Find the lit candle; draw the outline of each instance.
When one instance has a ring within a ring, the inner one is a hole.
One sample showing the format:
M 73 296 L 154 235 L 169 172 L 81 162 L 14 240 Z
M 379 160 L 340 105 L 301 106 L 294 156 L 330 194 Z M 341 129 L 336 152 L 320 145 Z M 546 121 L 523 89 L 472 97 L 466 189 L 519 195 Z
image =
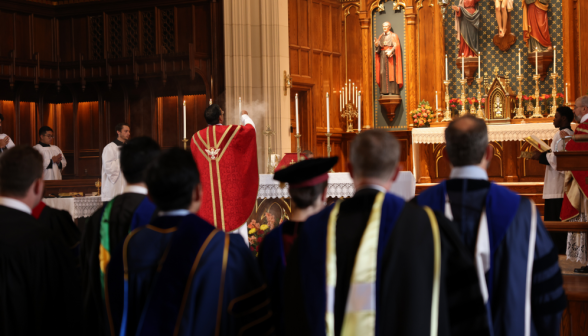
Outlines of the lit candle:
M 341 90 L 339 91 L 340 95 L 340 112 L 342 112 L 343 106 L 343 96 Z
M 435 95 L 436 101 L 436 112 L 438 109 L 438 93 L 436 90 L 435 93 L 436 97 Z
M 445 63 L 446 77 L 446 81 L 448 81 L 448 62 L 447 53 L 445 56 Z
M 556 71 L 556 48 L 554 45 L 553 49 L 554 57 L 553 55 L 554 60 L 553 65 L 553 72 L 555 75 Z
M 356 102 L 356 92 L 355 85 L 356 84 L 352 83 L 352 96 L 353 100 L 352 102 L 355 106 Z
M 186 139 L 186 102 L 184 99 L 183 104 L 183 119 L 184 123 L 183 128 L 184 139 Z
M 242 111 L 242 99 L 243 98 L 239 97 L 239 115 Z
M 209 99 L 209 106 L 212 105 L 213 101 L 212 99 L 213 98 Z
M 522 75 L 521 70 L 521 49 L 519 49 L 518 58 L 518 62 L 519 76 L 521 76 Z
M 347 83 L 345 83 L 344 94 L 345 100 L 345 104 L 347 104 L 348 100 L 348 92 Z
M 569 102 L 568 97 L 568 83 L 566 83 L 566 90 L 565 88 L 566 92 L 566 106 Z
M 299 120 L 298 116 L 299 112 L 298 103 L 298 94 L 296 94 L 295 97 L 295 106 L 296 124 L 296 133 L 298 136 L 299 132 Z
M 327 123 L 327 133 L 329 133 L 330 129 L 329 111 L 329 94 L 327 91 L 326 96 L 326 105 Z
M 357 96 L 358 102 L 358 132 L 361 132 L 361 91 L 358 92 L 358 98 Z
M 465 55 L 466 54 L 462 53 L 462 81 L 465 77 Z
M 481 78 L 481 52 L 479 53 L 478 62 L 478 71 L 479 77 L 477 78 Z
M 538 49 L 537 47 L 535 52 L 536 60 L 536 75 L 538 75 Z

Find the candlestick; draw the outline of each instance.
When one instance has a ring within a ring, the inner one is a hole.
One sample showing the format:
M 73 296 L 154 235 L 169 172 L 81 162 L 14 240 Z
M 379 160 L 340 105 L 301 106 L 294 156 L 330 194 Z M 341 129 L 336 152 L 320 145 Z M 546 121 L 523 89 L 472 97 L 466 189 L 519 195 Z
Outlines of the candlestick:
M 446 77 L 446 81 L 448 81 L 448 62 L 447 53 L 445 56 L 445 63 Z
M 444 115 L 444 119 L 443 117 L 442 122 L 449 122 L 452 120 L 451 115 L 451 111 L 449 107 L 449 98 L 448 87 L 451 82 L 448 80 L 446 80 L 443 82 L 445 86 L 445 97 L 446 109 Z
M 553 103 L 552 104 L 551 110 L 548 116 L 546 117 L 555 117 L 555 115 L 557 108 L 556 98 L 557 94 L 557 84 L 556 82 L 558 77 L 559 77 L 557 73 L 555 73 L 555 72 L 551 74 L 551 77 L 553 81 L 552 94 Z
M 476 80 L 478 84 L 478 90 L 477 95 L 478 105 L 477 114 L 476 116 L 481 119 L 485 119 L 485 114 L 481 107 L 482 101 L 481 103 L 482 97 L 482 87 L 483 79 L 480 77 L 479 76 Z
M 553 74 L 556 74 L 556 62 L 557 64 L 556 59 L 556 48 L 554 45 L 553 50 L 554 55 L 553 70 Z
M 465 106 L 466 98 L 466 88 L 467 80 L 464 78 L 462 78 L 462 79 L 460 82 L 462 86 L 462 95 L 461 93 L 462 108 L 460 112 L 460 116 L 467 114 L 467 111 Z
M 299 120 L 298 116 L 299 112 L 298 110 L 299 110 L 298 104 L 299 106 L 298 97 L 298 93 L 296 93 L 295 98 L 295 107 L 296 125 L 296 134 L 299 135 Z
M 330 138 L 332 134 L 328 132 L 325 134 L 327 138 L 327 157 L 331 157 L 330 156 L 331 151 Z
M 436 105 L 436 110 L 438 110 L 438 93 L 439 92 L 435 91 L 435 96 L 436 102 L 435 107 Z
M 243 98 L 239 97 L 239 115 L 242 111 L 242 99 Z
M 269 174 L 273 174 L 274 172 L 275 167 L 272 163 L 271 157 L 272 157 L 273 152 L 271 146 L 271 142 L 270 137 L 275 134 L 268 125 L 266 129 L 263 133 L 263 134 L 267 136 L 268 150 L 268 162 L 267 173 Z
M 300 146 L 300 139 L 301 135 L 300 134 L 296 134 L 295 137 L 296 137 L 297 149 L 297 162 L 300 162 L 301 147 Z
M 566 105 L 569 105 L 568 92 L 568 83 L 566 83 L 566 89 L 565 87 L 566 95 Z
M 189 140 L 186 138 L 185 137 L 182 141 L 184 144 L 184 150 L 187 150 L 188 149 L 187 145 Z
M 536 75 L 538 75 L 538 49 L 537 47 L 535 52 L 536 60 Z
M 327 133 L 331 132 L 330 131 L 330 127 L 329 112 L 329 94 L 327 91 L 326 96 L 326 107 L 327 125 Z
M 481 78 L 481 53 L 480 51 L 478 58 L 478 78 Z
M 343 96 L 341 92 L 341 90 L 339 91 L 340 97 L 340 112 L 342 112 L 343 106 Z
M 512 119 L 525 119 L 523 102 L 522 101 L 523 94 L 522 89 L 522 84 L 523 76 L 519 74 L 519 76 L 517 76 L 518 84 L 519 82 L 518 89 L 517 98 L 519 101 L 519 106 L 516 110 L 516 114 L 514 118 Z
M 537 73 L 536 75 L 532 76 L 536 83 L 535 91 L 536 105 L 534 109 L 533 115 L 529 118 L 543 118 L 543 116 L 541 113 L 540 108 L 539 97 L 540 93 L 539 88 L 539 81 L 540 77 Z
M 519 76 L 523 75 L 521 73 L 521 49 L 519 49 L 518 58 L 519 59 L 518 62 L 518 66 L 519 72 L 518 70 Z
M 184 134 L 183 138 L 186 138 L 186 102 L 184 99 L 183 104 L 183 136 Z
M 358 97 L 357 95 L 358 103 L 358 133 L 361 132 L 361 92 L 362 91 L 358 92 Z
M 465 55 L 466 54 L 462 53 L 462 81 L 465 77 Z

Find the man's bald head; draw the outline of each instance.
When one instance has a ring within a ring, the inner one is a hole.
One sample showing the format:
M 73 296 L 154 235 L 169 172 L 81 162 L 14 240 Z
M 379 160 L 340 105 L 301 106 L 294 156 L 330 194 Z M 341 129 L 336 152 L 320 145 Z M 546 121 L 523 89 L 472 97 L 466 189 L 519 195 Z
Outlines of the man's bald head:
M 580 123 L 583 116 L 587 114 L 588 114 L 588 95 L 586 95 L 576 99 L 575 104 L 574 113 L 574 117 L 576 122 Z
M 446 147 L 449 160 L 454 167 L 458 167 L 470 165 L 476 165 L 480 164 L 485 154 L 488 143 L 488 139 L 487 126 L 483 120 L 469 115 L 467 115 L 456 119 L 451 122 L 445 131 Z

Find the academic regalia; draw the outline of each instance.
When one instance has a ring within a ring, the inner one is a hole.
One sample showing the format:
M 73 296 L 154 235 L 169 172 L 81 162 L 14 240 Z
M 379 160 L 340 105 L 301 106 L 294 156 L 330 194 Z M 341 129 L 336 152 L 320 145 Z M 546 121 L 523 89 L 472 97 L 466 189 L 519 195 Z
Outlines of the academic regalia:
M 475 273 L 474 261 L 464 249 L 454 225 L 442 216 L 423 209 L 396 196 L 369 187 L 357 191 L 354 197 L 333 205 L 308 219 L 288 258 L 284 284 L 286 335 L 341 335 L 345 333 L 373 335 L 488 335 L 485 323 L 485 312 Z M 359 273 L 367 265 L 376 268 Z
M 480 289 L 485 300 L 493 335 L 558 335 L 561 315 L 567 304 L 556 250 L 534 204 L 506 188 L 484 180 L 459 178 L 446 181 L 429 188 L 417 197 L 418 204 L 430 206 L 433 210 L 445 213 L 448 217 L 453 218 L 458 225 L 461 237 L 471 254 L 477 261 L 478 275 L 481 285 Z
M 79 260 L 79 249 L 81 234 L 79 229 L 73 220 L 70 213 L 64 210 L 55 209 L 48 206 L 43 202 L 41 202 L 32 210 L 32 216 L 38 220 L 43 225 L 49 228 L 62 239 L 66 246 L 68 246 L 75 258 Z
M 182 222 L 173 236 L 167 254 L 158 271 L 143 312 L 137 334 L 138 336 L 153 335 L 264 335 L 272 333 L 271 312 L 265 285 L 262 280 L 253 256 L 241 237 L 219 231 L 196 215 L 188 215 Z
M 274 322 L 278 336 L 284 334 L 283 305 L 283 292 L 284 272 L 287 265 L 286 261 L 295 241 L 302 230 L 303 222 L 295 222 L 287 220 L 267 234 L 260 246 L 258 259 L 262 275 L 268 287 L 268 291 L 270 295 Z M 326 158 L 308 159 L 291 165 L 287 165 L 275 172 L 274 179 L 281 182 L 289 184 L 289 190 L 295 190 L 299 188 L 313 187 L 328 181 L 328 173 L 338 161 L 338 157 Z M 299 208 L 294 198 L 293 200 L 294 206 Z
M 126 185 L 126 181 L 122 173 L 120 165 L 120 148 L 125 144 L 117 139 L 116 139 L 104 147 L 102 155 L 101 191 L 101 197 L 103 202 L 109 201 L 118 195 L 122 194 Z
M 33 146 L 36 150 L 40 152 L 43 158 L 43 167 L 45 167 L 44 174 L 44 180 L 62 180 L 62 176 L 61 171 L 66 168 L 67 162 L 60 148 L 56 146 L 42 143 L 40 141 L 37 145 Z M 52 161 L 52 158 L 58 155 L 62 155 L 62 159 L 60 163 L 56 163 Z
M 80 277 L 74 259 L 66 245 L 48 228 L 40 224 L 30 214 L 4 206 L 0 206 L 0 267 L 0 335 L 79 335 L 81 316 Z
M 169 243 L 177 227 L 187 216 L 166 216 L 157 218 L 150 224 L 133 230 L 126 238 L 122 248 L 117 249 L 113 252 L 111 260 L 108 266 L 107 276 L 108 280 L 105 296 L 108 298 L 109 306 L 107 310 L 110 316 L 112 334 L 125 335 L 135 335 L 143 310 L 153 284 L 158 266 L 165 256 L 165 252 L 169 247 Z
M 84 301 L 84 335 L 110 335 L 103 297 L 103 271 L 108 263 L 100 262 L 107 259 L 108 253 L 121 246 L 129 232 L 136 228 L 149 224 L 155 212 L 155 206 L 144 193 L 128 192 L 114 198 L 109 204 L 111 204 L 110 217 L 107 222 L 109 227 L 105 227 L 103 221 L 105 209 L 104 207 L 96 211 L 87 222 L 82 238 L 80 256 L 82 264 L 83 295 Z M 105 240 L 108 240 L 108 248 L 104 248 Z M 104 229 L 107 234 L 102 235 Z

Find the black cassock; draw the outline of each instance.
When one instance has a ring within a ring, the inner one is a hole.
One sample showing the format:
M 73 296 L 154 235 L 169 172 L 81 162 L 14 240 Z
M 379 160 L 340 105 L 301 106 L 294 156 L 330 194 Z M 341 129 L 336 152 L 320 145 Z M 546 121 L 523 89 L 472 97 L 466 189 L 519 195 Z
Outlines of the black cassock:
M 422 208 L 387 194 L 383 205 L 378 252 L 378 273 L 376 283 L 376 335 L 430 335 L 430 328 L 434 266 L 434 248 L 430 222 L 426 213 Z M 325 335 L 326 287 L 325 246 L 327 222 L 333 207 L 329 207 L 307 221 L 289 256 L 284 278 L 286 335 Z M 438 327 L 438 335 L 489 335 L 483 301 L 475 271 L 474 262 L 461 240 L 454 224 L 441 215 L 435 214 L 438 222 L 441 240 L 441 271 Z M 357 253 L 378 191 L 371 189 L 361 189 L 352 198 L 342 202 L 336 226 L 336 251 L 337 279 L 334 296 L 334 324 L 335 334 L 340 336 Z
M 69 248 L 71 250 L 77 261 L 79 261 L 79 247 L 81 236 L 80 230 L 78 228 L 69 212 L 49 207 L 41 203 L 43 206 L 40 214 L 36 215 L 34 210 L 33 214 L 41 224 L 52 230 Z
M 69 249 L 54 232 L 40 224 L 29 214 L 0 205 L 0 335 L 79 335 L 81 317 L 80 276 L 73 257 Z

